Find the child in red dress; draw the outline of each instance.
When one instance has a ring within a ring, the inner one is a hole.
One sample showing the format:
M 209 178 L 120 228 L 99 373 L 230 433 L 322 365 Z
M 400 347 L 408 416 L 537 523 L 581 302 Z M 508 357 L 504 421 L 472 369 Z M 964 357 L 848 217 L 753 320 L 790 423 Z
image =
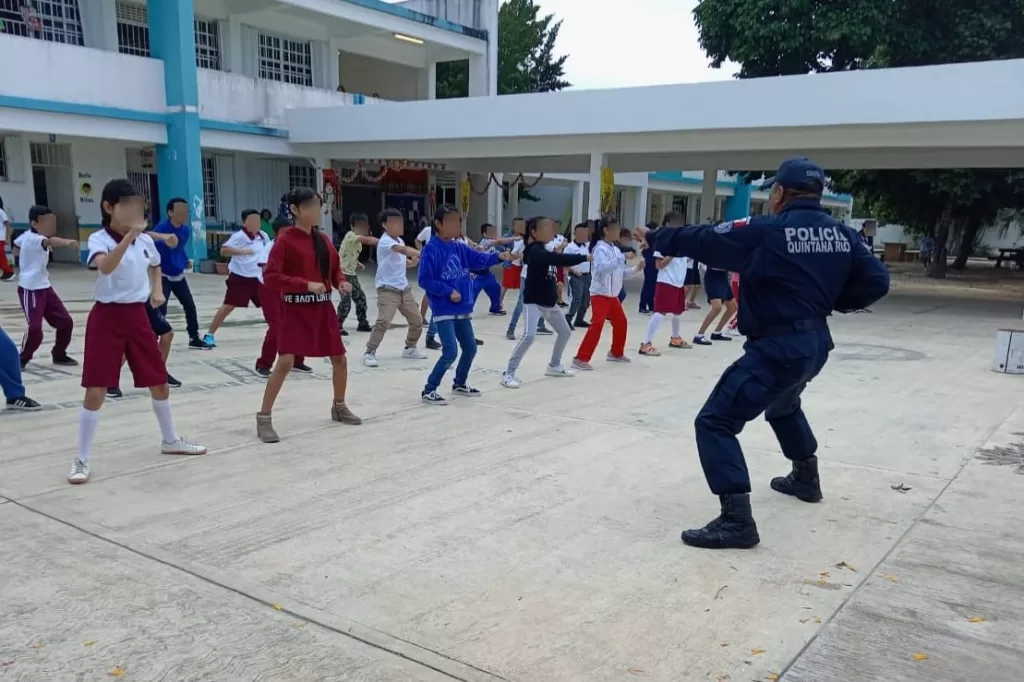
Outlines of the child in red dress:
M 143 233 L 146 228 L 144 200 L 126 178 L 108 182 L 101 194 L 101 212 L 103 228 L 92 234 L 88 241 L 88 267 L 98 270 L 94 295 L 95 303 L 88 316 L 85 335 L 82 385 L 86 391 L 80 416 L 77 455 L 68 478 L 71 484 L 84 484 L 90 476 L 89 459 L 92 442 L 108 387 L 117 385 L 123 358 L 127 361 L 137 388 L 149 388 L 162 437 L 161 451 L 165 454 L 186 455 L 206 455 L 206 448 L 180 438 L 174 428 L 169 401 L 168 377 L 165 364 L 147 313 L 147 301 L 154 310 L 163 304 L 160 257 L 150 236 Z
M 337 315 L 331 296 L 332 288 L 348 294 L 352 289 L 341 270 L 339 257 L 328 237 L 320 232 L 321 198 L 311 188 L 292 190 L 287 196 L 287 202 L 295 225 L 281 230 L 269 255 L 263 275 L 265 286 L 281 294 L 282 302 L 277 321 L 278 360 L 268 381 L 260 411 L 257 415 L 257 434 L 261 441 L 268 443 L 278 442 L 279 438 L 272 425 L 271 414 L 274 403 L 297 356 L 330 358 L 332 366 L 333 397 L 331 416 L 333 420 L 346 424 L 358 425 L 363 422 L 346 406 L 347 363 Z

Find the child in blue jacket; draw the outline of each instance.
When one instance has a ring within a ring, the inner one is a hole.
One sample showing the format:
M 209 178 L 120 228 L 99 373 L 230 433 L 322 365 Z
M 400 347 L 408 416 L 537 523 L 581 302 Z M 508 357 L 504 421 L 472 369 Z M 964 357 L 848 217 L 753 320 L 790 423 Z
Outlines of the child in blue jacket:
M 454 380 L 453 393 L 478 398 L 482 393 L 468 385 L 468 376 L 477 347 L 471 319 L 475 301 L 474 286 L 471 271 L 487 269 L 508 258 L 508 254 L 482 253 L 460 242 L 462 217 L 458 210 L 448 204 L 437 207 L 432 227 L 432 237 L 423 248 L 419 268 L 418 283 L 426 293 L 442 347 L 441 355 L 429 376 L 421 395 L 423 401 L 429 404 L 442 405 L 447 401 L 436 392 L 444 375 L 454 362 L 462 349 Z

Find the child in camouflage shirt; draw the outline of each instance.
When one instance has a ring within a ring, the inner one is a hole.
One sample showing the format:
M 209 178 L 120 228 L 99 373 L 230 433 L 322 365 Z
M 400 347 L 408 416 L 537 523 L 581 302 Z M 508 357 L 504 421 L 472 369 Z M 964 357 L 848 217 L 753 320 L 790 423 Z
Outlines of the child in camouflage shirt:
M 352 288 L 351 293 L 343 293 L 337 311 L 342 336 L 348 335 L 343 326 L 354 302 L 358 321 L 357 332 L 369 332 L 373 329 L 367 318 L 367 299 L 357 275 L 357 270 L 364 267 L 358 260 L 364 246 L 376 246 L 378 240 L 369 235 L 370 226 L 367 214 L 355 213 L 350 218 L 350 230 L 342 240 L 339 250 L 339 256 L 342 269 Z

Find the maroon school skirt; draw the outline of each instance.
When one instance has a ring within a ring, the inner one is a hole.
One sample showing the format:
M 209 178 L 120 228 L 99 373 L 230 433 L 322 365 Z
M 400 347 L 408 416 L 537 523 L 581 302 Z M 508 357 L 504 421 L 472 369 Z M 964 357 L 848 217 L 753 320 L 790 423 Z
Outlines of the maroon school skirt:
M 344 355 L 346 351 L 341 336 L 339 321 L 330 294 L 283 294 L 277 322 L 278 330 L 278 355 L 296 355 L 308 357 L 327 357 Z
M 135 388 L 147 388 L 167 384 L 167 371 L 154 333 L 144 303 L 104 303 L 96 302 L 90 312 L 86 326 L 82 378 L 82 386 L 86 388 L 111 387 L 119 385 L 122 357 L 126 360 L 133 377 Z
M 686 308 L 686 300 L 685 287 L 678 287 L 662 282 L 657 282 L 655 286 L 654 305 L 654 312 L 666 315 L 682 315 Z

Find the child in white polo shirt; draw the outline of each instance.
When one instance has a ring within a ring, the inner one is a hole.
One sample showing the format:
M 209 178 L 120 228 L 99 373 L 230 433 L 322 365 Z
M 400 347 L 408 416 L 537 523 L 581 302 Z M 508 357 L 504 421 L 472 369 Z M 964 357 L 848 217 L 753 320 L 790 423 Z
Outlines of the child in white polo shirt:
M 241 213 L 243 229 L 236 231 L 221 247 L 221 255 L 230 257 L 225 295 L 222 306 L 217 310 L 203 341 L 211 347 L 216 347 L 215 334 L 221 325 L 236 307 L 246 308 L 251 303 L 258 309 L 261 305 L 259 296 L 261 271 L 259 260 L 265 251 L 270 240 L 261 228 L 261 221 L 259 212 L 253 209 L 247 209 Z

